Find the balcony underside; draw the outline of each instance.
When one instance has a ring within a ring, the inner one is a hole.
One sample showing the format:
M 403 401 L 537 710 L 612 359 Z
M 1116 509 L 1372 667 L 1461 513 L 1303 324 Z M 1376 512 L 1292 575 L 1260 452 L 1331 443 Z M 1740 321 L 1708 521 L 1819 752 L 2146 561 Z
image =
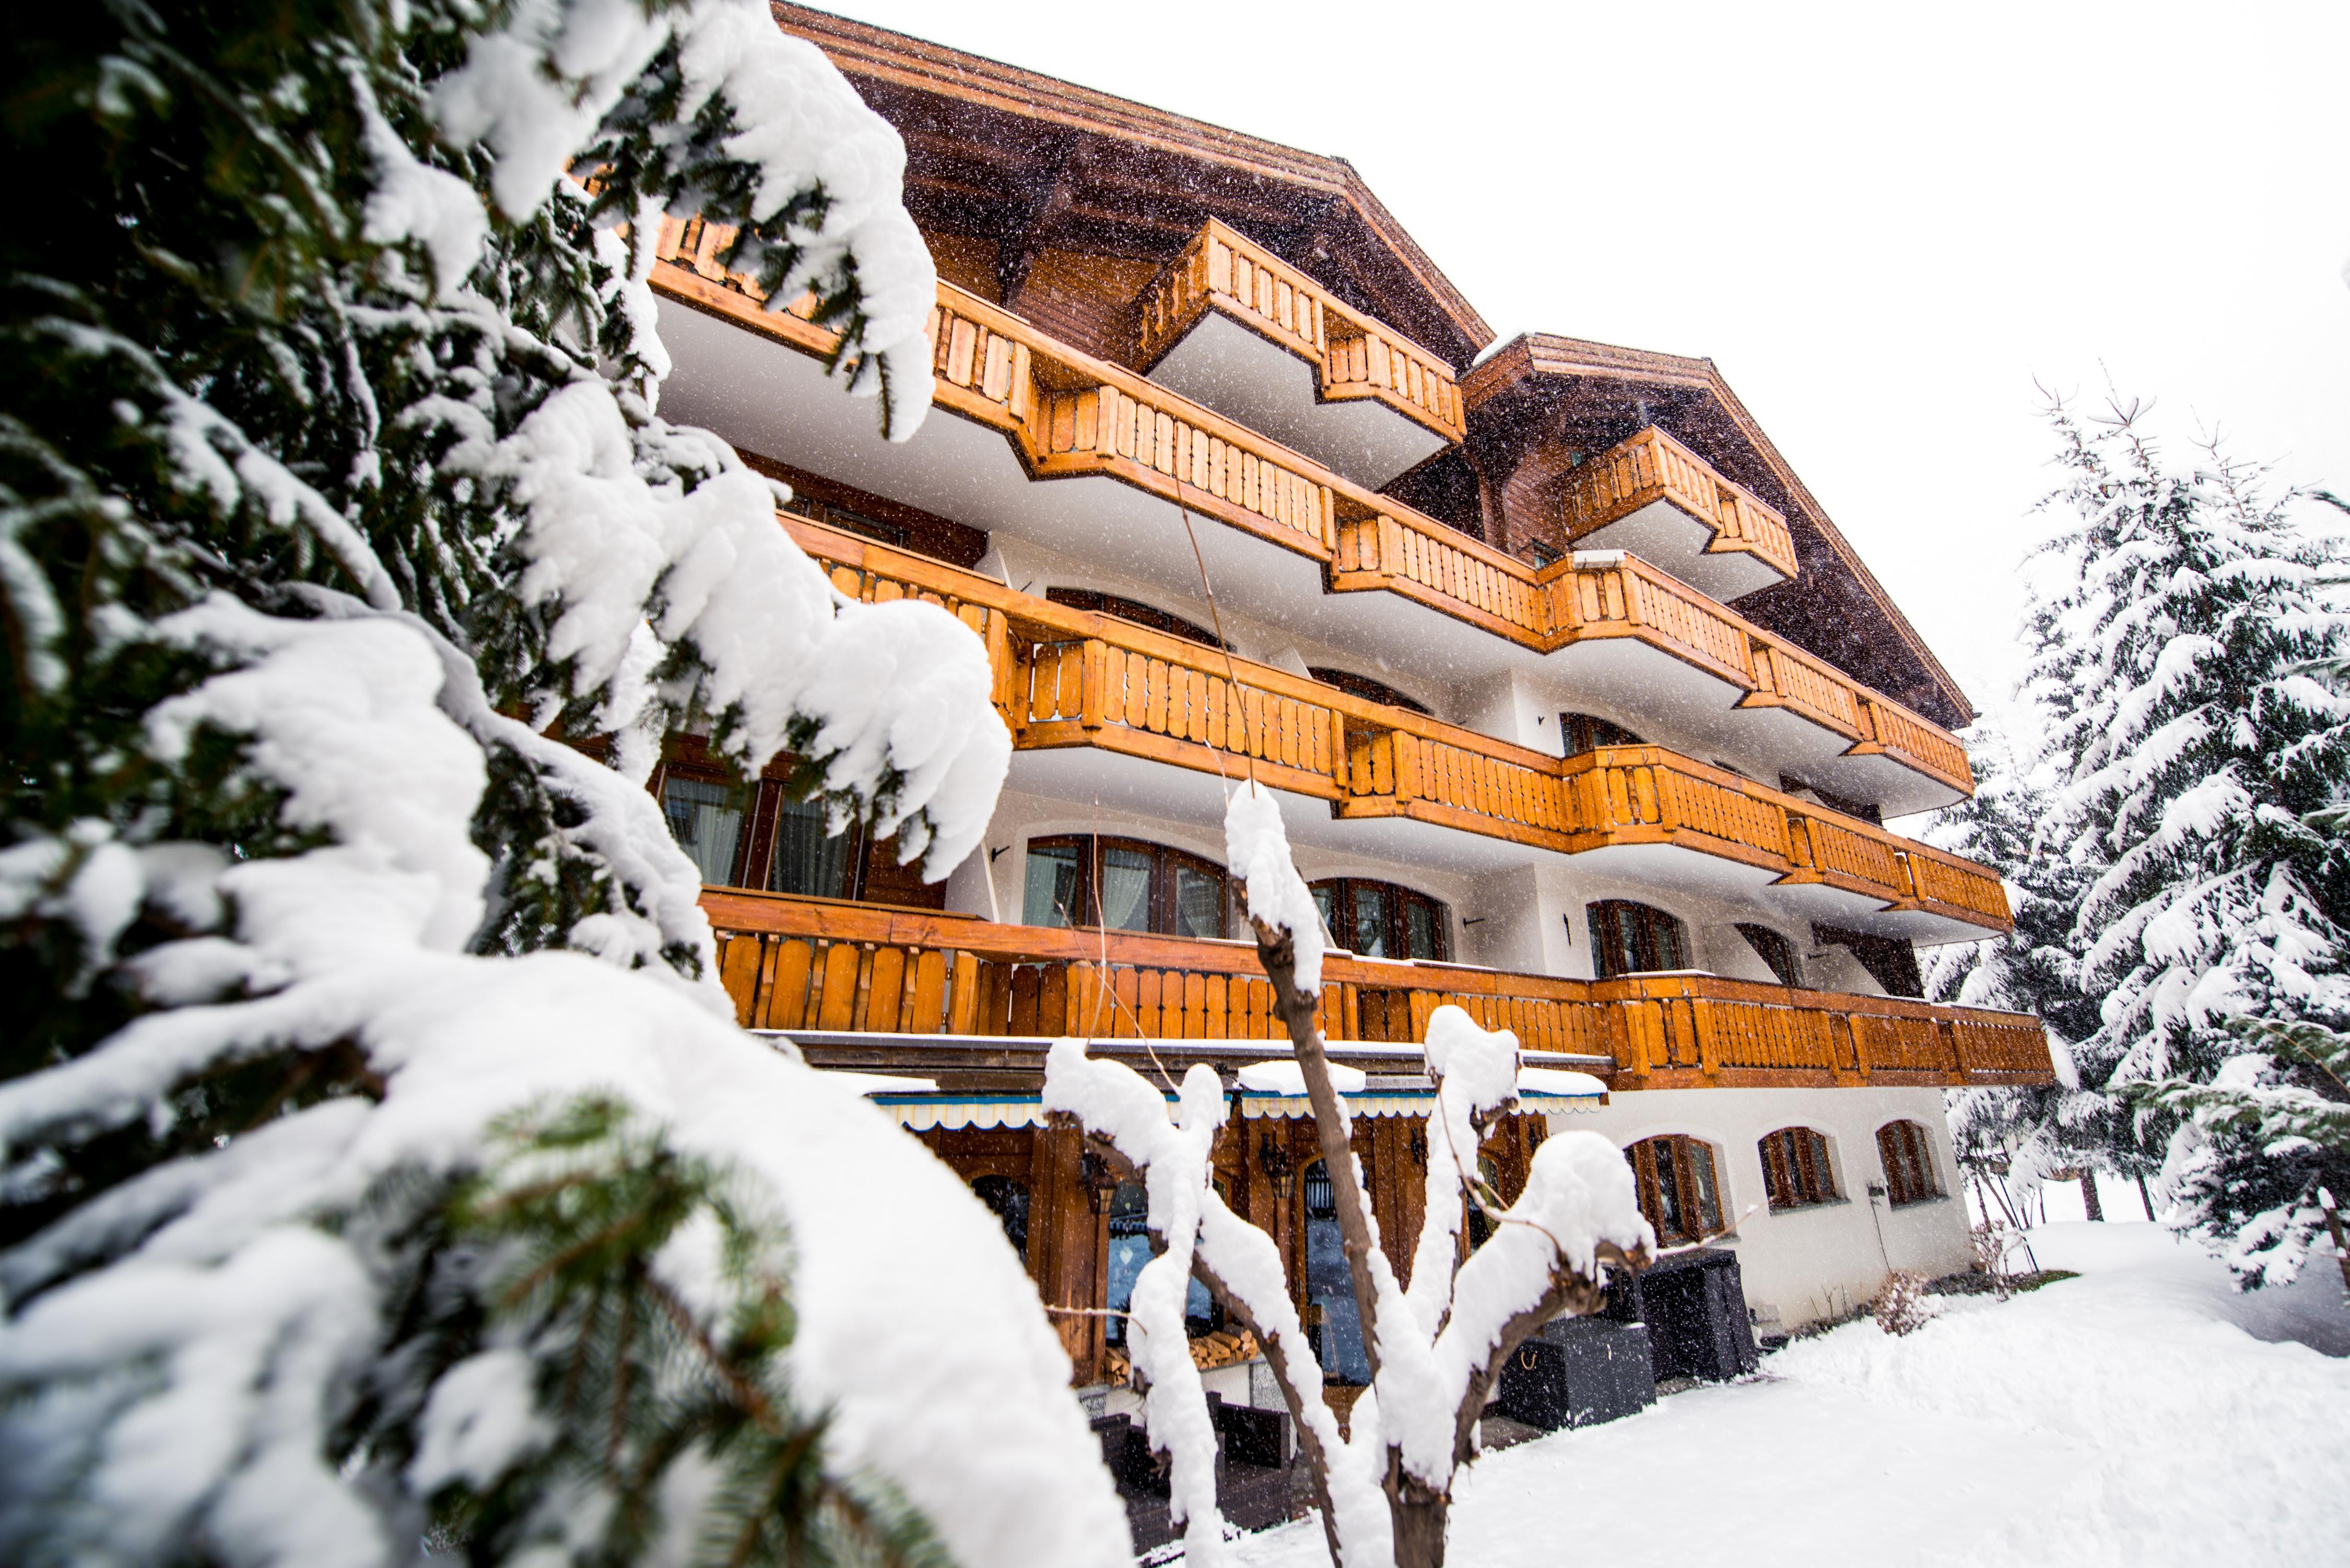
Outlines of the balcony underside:
M 662 412 L 683 423 L 708 426 L 750 450 L 970 525 L 1085 561 L 1191 600 L 1199 596 L 1200 570 L 1178 506 L 1149 490 L 1107 473 L 1035 479 L 1000 431 L 941 404 L 910 441 L 890 444 L 878 435 L 872 404 L 843 396 L 811 354 L 697 309 L 666 308 L 660 327 L 678 367 L 663 390 Z M 1192 513 L 1193 532 L 1220 599 L 1232 611 L 1373 662 L 1410 649 L 1415 669 L 1456 686 L 1516 671 L 1643 715 L 1702 746 L 1739 758 L 1767 758 L 1832 794 L 1879 803 L 1888 816 L 1933 808 L 1963 797 L 1951 782 L 1886 753 L 1848 754 L 1854 740 L 1787 707 L 1754 706 L 1744 689 L 1661 647 L 1652 632 L 1621 636 L 1580 632 L 1547 653 L 1400 591 L 1329 591 L 1323 563 L 1301 535 L 1234 524 L 1210 512 Z
M 1577 550 L 1621 550 L 1657 566 L 1711 597 L 1724 603 L 1786 580 L 1786 576 L 1761 556 L 1744 550 L 1719 548 L 1715 524 L 1692 515 L 1669 500 L 1659 499 L 1622 518 L 1578 536 L 1572 542 Z
M 1033 1075 L 1048 1039 L 1066 1033 L 1211 1043 L 1281 1039 L 1253 946 L 1119 932 L 1050 929 L 862 905 L 710 888 L 702 898 L 719 939 L 720 974 L 744 1026 L 790 1032 L 968 1037 L 973 1048 L 941 1044 L 993 1073 Z M 1326 962 L 1320 1021 L 1343 1061 L 1350 1042 L 1417 1044 L 1437 1006 L 1461 1005 L 1486 1027 L 1513 1029 L 1526 1052 L 1557 1054 L 1604 1075 L 1612 1090 L 1719 1086 L 2044 1084 L 2054 1081 L 2043 1031 L 2032 1017 L 1679 973 L 1588 982 L 1451 965 L 1366 961 L 1335 954 Z M 1217 1049 L 1200 1056 L 1223 1070 L 1234 1053 Z
M 1930 945 L 1982 940 L 1991 929 L 1929 909 L 1887 909 L 1886 898 L 1828 884 L 1785 881 L 1785 867 L 1752 864 L 1731 845 L 1686 833 L 1672 842 L 1641 841 L 1632 833 L 1591 836 L 1599 841 L 1574 850 L 1544 847 L 1433 817 L 1443 810 L 1430 803 L 1407 803 L 1399 813 L 1357 814 L 1321 794 L 1274 787 L 1293 844 L 1468 876 L 1497 874 L 1534 863 L 1570 867 L 1582 875 L 1617 880 L 1627 888 L 1666 889 L 1768 911 L 1796 926 L 1814 922 Z M 1008 789 L 1068 803 L 1081 817 L 1095 805 L 1185 825 L 1212 835 L 1222 830 L 1225 782 L 1216 774 L 1097 746 L 1019 750 L 1012 761 Z M 1244 776 L 1238 762 L 1231 762 L 1232 779 Z
M 1218 310 L 1208 310 L 1149 370 L 1149 379 L 1329 467 L 1355 483 L 1376 490 L 1449 445 L 1443 436 L 1371 397 L 1323 400 L 1319 374 L 1312 364 Z

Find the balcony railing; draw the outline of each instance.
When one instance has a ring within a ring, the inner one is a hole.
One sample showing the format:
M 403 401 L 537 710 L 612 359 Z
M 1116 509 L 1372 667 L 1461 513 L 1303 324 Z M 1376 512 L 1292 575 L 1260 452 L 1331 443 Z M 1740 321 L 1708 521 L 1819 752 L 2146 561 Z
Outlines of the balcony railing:
M 1032 474 L 1109 476 L 1320 562 L 1331 591 L 1388 591 L 1545 654 L 1597 638 L 1630 637 L 1741 688 L 1746 704 L 1788 706 L 1848 737 L 1852 753 L 1881 754 L 1964 794 L 1974 787 L 1962 748 L 1942 730 L 1668 576 L 1628 556 L 1577 555 L 1539 570 L 1320 466 L 1137 375 L 1052 341 L 1025 321 L 943 283 L 931 327 L 941 403 L 1009 437 Z M 832 352 L 838 337 L 809 323 L 810 299 L 778 313 L 763 309 L 753 280 L 726 273 L 710 259 L 724 244 L 725 231 L 665 220 L 656 285 L 816 356 Z
M 1370 398 L 1455 444 L 1465 435 L 1463 405 L 1451 369 L 1441 359 L 1332 296 L 1314 280 L 1220 222 L 1211 219 L 1145 292 L 1137 306 L 1137 347 L 1141 363 L 1153 364 L 1212 310 L 1227 316 L 1316 367 L 1322 400 Z
M 1005 925 L 967 917 L 715 888 L 702 897 L 719 940 L 720 975 L 745 1027 L 1036 1039 L 1068 1034 L 1168 1040 L 1282 1038 L 1252 944 Z M 2054 1080 L 2042 1025 L 2033 1017 L 1675 973 L 1591 981 L 1334 955 L 1325 961 L 1320 1021 L 1334 1043 L 1419 1041 L 1436 1007 L 1459 1004 L 1488 1028 L 1513 1028 L 1525 1050 L 1596 1055 L 1614 1062 L 1613 1089 L 1883 1084 L 2044 1084 Z
M 1569 541 L 1578 540 L 1662 501 L 1712 531 L 1710 554 L 1742 553 L 1755 556 L 1789 579 L 1800 570 L 1784 517 L 1742 487 L 1724 478 L 1685 445 L 1656 427 L 1648 427 L 1565 474 L 1561 493 L 1564 532 Z
M 1994 930 L 2012 925 L 2002 885 L 1988 869 L 1657 746 L 1610 748 L 1561 760 L 1118 619 L 1018 594 L 990 579 L 786 516 L 783 521 L 850 597 L 877 600 L 920 596 L 945 605 L 979 630 L 995 663 L 997 703 L 1021 750 L 1094 747 L 1235 779 L 1253 774 L 1270 785 L 1333 802 L 1338 817 L 1405 817 L 1569 855 L 1632 844 L 1667 844 L 1763 868 L 1783 885 L 1822 885 Z

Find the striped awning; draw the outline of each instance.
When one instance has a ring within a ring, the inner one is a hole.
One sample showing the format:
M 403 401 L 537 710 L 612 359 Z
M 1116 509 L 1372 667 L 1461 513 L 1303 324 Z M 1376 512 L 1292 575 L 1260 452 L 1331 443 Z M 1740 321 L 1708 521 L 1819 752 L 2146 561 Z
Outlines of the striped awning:
M 1042 1126 L 1045 1120 L 1039 1096 L 948 1094 L 874 1094 L 868 1097 L 910 1130 L 1014 1128 Z
M 875 1093 L 868 1096 L 910 1131 L 1012 1128 L 1043 1126 L 1046 1118 L 1038 1095 L 923 1094 Z M 1369 1117 L 1427 1116 L 1434 1108 L 1433 1092 L 1371 1092 L 1342 1096 L 1352 1115 Z M 1310 1119 L 1313 1112 L 1307 1097 L 1241 1092 L 1234 1096 L 1243 1119 Z M 1601 1107 L 1600 1095 L 1523 1094 L 1519 1110 L 1532 1114 L 1593 1114 Z

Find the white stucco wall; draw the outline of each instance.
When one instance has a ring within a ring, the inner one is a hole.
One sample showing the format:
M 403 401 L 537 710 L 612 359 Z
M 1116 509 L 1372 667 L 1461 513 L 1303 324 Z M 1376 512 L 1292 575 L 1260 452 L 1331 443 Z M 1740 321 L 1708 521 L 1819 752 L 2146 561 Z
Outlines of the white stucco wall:
M 1748 1304 L 1758 1311 L 1760 1330 L 1794 1329 L 1819 1318 L 1837 1316 L 1874 1297 L 1891 1269 L 1908 1269 L 1936 1277 L 1971 1266 L 1968 1218 L 1945 1124 L 1942 1091 L 1929 1087 L 1842 1089 L 1703 1089 L 1626 1092 L 1591 1112 L 1549 1117 L 1552 1132 L 1595 1131 L 1622 1147 L 1649 1137 L 1680 1133 L 1711 1145 L 1726 1220 L 1750 1210 L 1736 1236 L 1718 1243 L 1738 1253 Z M 1765 1134 L 1789 1127 L 1809 1127 L 1827 1138 L 1839 1201 L 1773 1213 L 1766 1199 L 1759 1141 Z M 1923 1125 L 1929 1136 L 1941 1198 L 1892 1209 L 1880 1193 L 1885 1182 L 1876 1139 L 1879 1127 L 1903 1118 Z

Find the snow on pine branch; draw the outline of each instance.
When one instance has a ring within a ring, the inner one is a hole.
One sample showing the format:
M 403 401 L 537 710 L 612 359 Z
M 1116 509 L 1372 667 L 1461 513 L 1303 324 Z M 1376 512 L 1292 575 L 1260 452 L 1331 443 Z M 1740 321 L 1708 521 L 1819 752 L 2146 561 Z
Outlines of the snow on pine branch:
M 876 836 L 898 836 L 903 858 L 923 857 L 926 876 L 942 877 L 977 846 L 1009 765 L 1010 739 L 992 704 L 992 676 L 980 641 L 948 611 L 911 599 L 871 606 L 844 600 L 775 518 L 773 489 L 721 441 L 671 429 L 659 436 L 668 460 L 694 445 L 710 474 L 690 491 L 645 477 L 637 438 L 608 388 L 585 381 L 559 390 L 493 449 L 471 443 L 452 453 L 450 467 L 506 483 L 526 515 L 519 597 L 554 613 L 547 656 L 571 667 L 575 692 L 604 691 L 620 677 L 650 607 L 652 634 L 666 646 L 689 649 L 700 664 L 699 704 L 714 721 L 713 742 L 748 774 L 787 749 L 824 769 L 824 788 L 877 809 Z
M 655 141 L 675 152 L 699 124 L 723 128 L 712 152 L 748 172 L 748 206 L 739 217 L 755 226 L 784 220 L 777 244 L 747 231 L 729 259 L 734 268 L 764 275 L 770 248 L 782 252 L 783 270 L 770 281 L 769 308 L 782 309 L 810 290 L 823 301 L 854 298 L 841 358 L 853 395 L 882 394 L 889 439 L 909 440 L 927 412 L 933 386 L 926 332 L 937 282 L 929 249 L 901 202 L 906 151 L 895 130 L 868 108 L 816 46 L 781 32 L 768 8 L 751 0 L 704 0 L 652 7 L 639 0 L 523 0 L 502 30 L 476 37 L 466 63 L 434 84 L 433 106 L 442 132 L 456 146 L 486 145 L 494 154 L 491 197 L 509 221 L 528 217 L 629 104 L 663 49 L 674 44 L 678 98 Z M 693 215 L 709 192 L 667 188 L 645 192 L 679 216 Z M 420 241 L 450 234 L 453 222 L 439 208 L 421 208 Z M 641 205 L 621 214 L 643 227 L 655 213 Z
M 681 1153 L 721 1162 L 764 1192 L 787 1226 L 794 1262 L 791 1385 L 811 1408 L 830 1407 L 827 1463 L 882 1475 L 934 1524 L 953 1559 L 970 1568 L 1122 1561 L 1123 1521 L 1066 1383 L 1067 1363 L 998 1226 L 960 1182 L 878 1111 L 670 987 L 571 951 L 482 959 L 461 951 L 482 904 L 486 862 L 467 834 L 483 778 L 480 746 L 442 711 L 442 657 L 397 618 L 282 621 L 217 597 L 164 623 L 167 633 L 233 665 L 160 709 L 152 725 L 164 751 L 208 730 L 244 737 L 246 772 L 286 794 L 287 817 L 328 842 L 279 858 L 113 857 L 111 881 L 153 873 L 156 884 L 85 899 L 103 920 L 158 892 L 205 914 L 186 883 L 198 871 L 219 927 L 149 949 L 134 963 L 161 1003 L 84 1055 L 0 1084 L 0 1170 L 12 1186 L 38 1180 L 47 1142 L 153 1117 L 175 1086 L 261 1053 L 358 1051 L 380 1091 L 290 1108 L 209 1150 L 138 1172 L 0 1259 L 0 1288 L 23 1306 L 0 1345 L 0 1447 L 52 1459 L 0 1476 L 0 1519 L 47 1518 L 87 1558 L 151 1560 L 174 1540 L 234 1540 L 257 1559 L 372 1564 L 394 1555 L 372 1502 L 390 1479 L 334 1465 L 328 1438 L 350 1389 L 367 1383 L 385 1330 L 367 1206 L 392 1182 L 462 1178 L 481 1158 L 489 1128 L 521 1107 L 616 1096 Z M 529 1433 L 538 1419 L 516 1386 L 476 1370 L 430 1406 L 485 1432 Z M 525 1443 L 463 1442 L 426 1420 L 425 1450 L 484 1470 L 525 1458 Z M 955 1281 L 956 1311 L 935 1311 L 938 1279 Z M 858 1201 L 838 1200 L 852 1171 Z

